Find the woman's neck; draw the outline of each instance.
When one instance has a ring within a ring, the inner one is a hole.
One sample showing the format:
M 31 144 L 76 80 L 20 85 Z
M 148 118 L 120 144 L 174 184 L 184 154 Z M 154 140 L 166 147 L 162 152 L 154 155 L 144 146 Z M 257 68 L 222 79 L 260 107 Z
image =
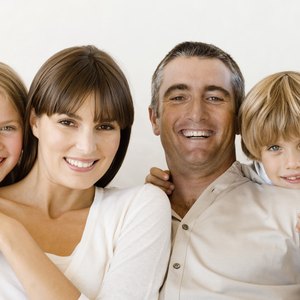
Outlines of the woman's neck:
M 78 210 L 90 207 L 93 201 L 95 192 L 95 187 L 93 186 L 87 189 L 81 190 L 72 189 L 52 182 L 45 177 L 38 174 L 36 166 L 35 165 L 27 176 L 16 184 L 3 188 L 0 192 L 0 196 L 27 206 L 33 207 L 38 209 L 51 218 L 57 218 L 63 215 L 63 214 L 72 210 Z

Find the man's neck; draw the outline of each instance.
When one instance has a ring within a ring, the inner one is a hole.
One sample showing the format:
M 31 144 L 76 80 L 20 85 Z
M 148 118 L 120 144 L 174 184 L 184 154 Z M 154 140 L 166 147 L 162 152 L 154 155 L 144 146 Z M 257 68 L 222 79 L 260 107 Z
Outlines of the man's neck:
M 170 200 L 172 208 L 179 216 L 184 217 L 185 215 L 193 205 L 201 194 L 214 179 L 206 181 L 204 177 L 202 180 L 186 180 L 186 178 L 176 178 L 176 176 L 173 176 L 173 180 L 175 187 L 175 189 L 170 197 Z
M 172 208 L 179 216 L 184 217 L 199 197 L 210 184 L 214 181 L 220 176 L 231 166 L 232 162 L 231 163 L 220 168 L 216 171 L 207 173 L 200 172 L 197 174 L 191 171 L 186 174 L 181 173 L 171 170 L 172 180 L 175 186 L 175 189 L 170 197 L 170 200 Z

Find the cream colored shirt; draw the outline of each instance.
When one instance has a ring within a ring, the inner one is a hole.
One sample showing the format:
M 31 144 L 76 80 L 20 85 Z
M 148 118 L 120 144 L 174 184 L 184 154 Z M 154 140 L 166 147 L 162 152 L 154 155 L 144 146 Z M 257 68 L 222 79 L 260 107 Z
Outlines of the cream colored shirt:
M 90 209 L 85 228 L 80 242 L 69 257 L 63 257 L 51 254 L 47 254 L 52 261 L 81 292 L 80 300 L 90 299 L 95 300 L 157 300 L 159 296 L 159 291 L 165 275 L 169 258 L 171 223 L 171 213 L 169 199 L 163 191 L 147 183 L 146 185 L 123 189 L 105 188 L 106 189 L 96 188 L 94 201 Z M 22 285 L 4 257 L 0 251 L 0 300 L 24 300 L 28 299 Z M 43 294 L 39 299 L 44 299 Z
M 173 212 L 173 247 L 167 277 L 160 298 L 167 300 L 231 300 L 235 299 L 262 300 L 300 300 L 300 261 L 299 234 L 295 231 L 296 215 L 300 210 L 300 191 L 275 187 L 261 183 L 259 176 L 247 166 L 235 162 L 227 171 L 207 188 L 198 199 L 183 219 Z M 253 182 L 249 178 L 258 182 Z

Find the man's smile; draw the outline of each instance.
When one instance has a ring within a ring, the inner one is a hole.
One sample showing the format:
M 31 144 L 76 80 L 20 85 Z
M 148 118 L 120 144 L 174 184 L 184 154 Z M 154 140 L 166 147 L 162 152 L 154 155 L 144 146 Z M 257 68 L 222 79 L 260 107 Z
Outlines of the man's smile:
M 180 131 L 182 135 L 188 138 L 207 138 L 213 135 L 213 131 L 209 130 L 189 130 L 185 129 Z

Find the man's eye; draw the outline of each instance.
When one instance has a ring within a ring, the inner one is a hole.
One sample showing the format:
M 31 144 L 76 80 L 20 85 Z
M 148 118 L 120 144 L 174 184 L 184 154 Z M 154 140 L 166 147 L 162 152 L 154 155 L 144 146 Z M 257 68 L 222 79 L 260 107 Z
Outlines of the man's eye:
M 223 98 L 218 97 L 214 96 L 210 96 L 212 97 L 208 97 L 207 100 L 213 102 L 218 102 L 223 101 Z
M 175 101 L 181 101 L 185 99 L 184 96 L 173 96 L 175 97 L 171 97 L 170 100 Z
M 276 145 L 272 145 L 268 147 L 267 150 L 270 151 L 278 151 L 282 148 L 280 146 Z

